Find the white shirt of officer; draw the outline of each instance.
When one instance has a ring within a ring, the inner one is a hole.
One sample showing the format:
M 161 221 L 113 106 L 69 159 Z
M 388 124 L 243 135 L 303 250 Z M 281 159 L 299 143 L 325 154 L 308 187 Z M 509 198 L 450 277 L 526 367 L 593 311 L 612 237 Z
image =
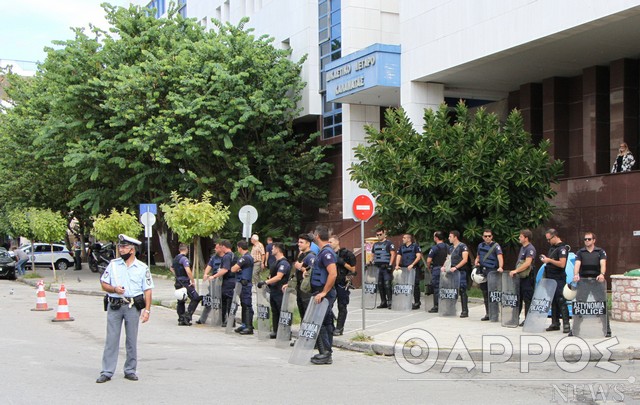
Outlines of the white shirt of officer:
M 109 296 L 116 298 L 125 296 L 126 298 L 138 296 L 147 290 L 155 287 L 150 272 L 145 263 L 137 259 L 133 262 L 131 266 L 127 266 L 125 262 L 122 258 L 118 258 L 111 261 L 101 277 L 101 281 L 109 284 L 115 287 L 124 287 L 125 294 L 121 295 L 114 293 L 108 293 Z

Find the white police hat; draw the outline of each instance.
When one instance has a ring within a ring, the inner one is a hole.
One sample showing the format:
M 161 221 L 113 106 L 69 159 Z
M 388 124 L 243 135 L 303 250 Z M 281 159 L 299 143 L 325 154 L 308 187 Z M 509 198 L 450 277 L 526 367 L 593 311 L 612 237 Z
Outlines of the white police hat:
M 142 242 L 136 239 L 123 234 L 119 234 L 118 236 L 119 244 L 124 245 L 131 245 L 140 246 Z

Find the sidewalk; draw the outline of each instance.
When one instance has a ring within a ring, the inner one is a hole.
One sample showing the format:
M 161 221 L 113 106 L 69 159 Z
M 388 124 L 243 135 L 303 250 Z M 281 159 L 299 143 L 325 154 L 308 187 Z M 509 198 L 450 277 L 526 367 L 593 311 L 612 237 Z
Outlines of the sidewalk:
M 573 361 L 581 358 L 576 343 L 586 342 L 590 348 L 583 347 L 583 351 L 593 360 L 599 360 L 603 355 L 594 345 L 603 342 L 606 338 L 582 340 L 576 337 L 564 339 L 568 336 L 559 331 L 530 335 L 524 334 L 521 328 L 506 328 L 497 323 L 479 321 L 484 314 L 484 307 L 480 299 L 469 299 L 469 318 L 443 317 L 426 312 L 432 305 L 432 297 L 423 297 L 422 306 L 419 310 L 401 312 L 384 309 L 365 310 L 365 330 L 363 330 L 361 303 L 361 290 L 352 290 L 344 336 L 334 337 L 334 346 L 350 350 L 386 355 L 393 355 L 404 346 L 406 351 L 413 345 L 420 346 L 423 358 L 431 350 L 438 352 L 440 361 L 451 355 L 455 358 L 456 354 L 467 352 L 474 361 L 482 360 L 483 356 L 500 354 L 510 342 L 513 353 L 508 360 L 517 362 L 523 354 L 539 352 L 542 345 L 547 345 L 553 359 L 555 349 L 565 349 L 564 359 Z M 83 269 L 77 272 L 72 269 L 57 271 L 58 283 L 54 282 L 53 271 L 44 267 L 35 269 L 42 278 L 22 279 L 18 280 L 35 287 L 39 279 L 43 279 L 48 291 L 57 292 L 63 282 L 69 294 L 104 295 L 99 282 L 99 274 L 90 271 L 84 262 Z M 612 340 L 605 345 L 611 353 L 611 360 L 621 360 L 640 359 L 640 342 L 638 338 L 639 324 L 611 321 Z M 173 279 L 154 275 L 153 303 L 167 307 L 175 307 Z M 538 339 L 537 345 L 526 346 L 526 339 Z M 495 344 L 490 352 L 489 343 Z M 200 285 L 200 292 L 206 290 Z M 333 312 L 337 314 L 337 304 Z M 363 337 L 371 337 L 362 342 Z M 598 345 L 603 352 L 603 345 Z

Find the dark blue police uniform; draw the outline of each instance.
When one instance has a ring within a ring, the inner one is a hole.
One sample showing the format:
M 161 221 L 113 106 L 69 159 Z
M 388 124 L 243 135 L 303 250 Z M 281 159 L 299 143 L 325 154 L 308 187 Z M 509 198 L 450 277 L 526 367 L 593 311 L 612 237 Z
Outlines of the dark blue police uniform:
M 223 255 L 219 269 L 225 269 L 228 271 L 221 277 L 223 278 L 222 285 L 222 297 L 221 302 L 222 318 L 222 325 L 226 327 L 227 316 L 231 308 L 231 305 L 236 282 L 236 274 L 230 271 L 237 260 L 232 252 L 228 252 Z
M 277 331 L 282 304 L 283 296 L 282 286 L 288 283 L 291 266 L 285 257 L 280 258 L 282 259 L 276 261 L 270 269 L 270 278 L 275 277 L 278 273 L 282 273 L 283 275 L 281 279 L 275 283 L 268 284 L 270 291 L 270 303 L 272 314 L 272 333 L 277 335 Z
M 422 253 L 421 249 L 418 243 L 412 243 L 409 245 L 403 244 L 397 249 L 397 254 L 401 256 L 400 267 L 407 267 L 415 262 L 418 253 Z M 413 309 L 419 308 L 421 304 L 420 297 L 420 282 L 424 277 L 424 273 L 421 262 L 419 262 L 414 265 L 415 274 L 413 294 L 414 302 Z
M 178 324 L 188 326 L 191 324 L 191 318 L 201 299 L 193 284 L 191 284 L 190 279 L 186 271 L 187 267 L 191 267 L 190 263 L 187 257 L 182 254 L 178 254 L 174 259 L 172 265 L 175 273 L 176 279 L 174 286 L 176 289 L 185 288 L 187 289 L 187 294 L 190 300 L 187 310 L 185 312 L 185 306 L 186 300 L 178 300 L 177 304 Z
M 332 264 L 336 264 L 337 259 L 335 253 L 329 244 L 324 245 L 315 260 L 311 275 L 311 285 L 313 297 L 323 291 L 328 280 L 328 267 Z M 329 304 L 318 336 L 318 344 L 321 354 L 324 352 L 332 353 L 332 347 L 334 327 L 333 322 L 333 314 L 332 310 L 337 294 L 334 285 L 325 296 Z
M 431 263 L 432 269 L 431 268 L 432 276 L 432 285 L 434 292 L 433 297 L 434 305 L 429 312 L 434 313 L 438 312 L 439 296 L 439 285 L 441 269 L 446 260 L 448 252 L 448 246 L 444 242 L 440 242 L 429 249 L 428 257 L 432 259 Z
M 391 308 L 392 292 L 391 280 L 392 280 L 391 254 L 395 249 L 394 243 L 388 240 L 375 242 L 372 248 L 374 266 L 375 265 L 378 269 L 378 288 L 381 299 L 381 304 L 377 308 Z

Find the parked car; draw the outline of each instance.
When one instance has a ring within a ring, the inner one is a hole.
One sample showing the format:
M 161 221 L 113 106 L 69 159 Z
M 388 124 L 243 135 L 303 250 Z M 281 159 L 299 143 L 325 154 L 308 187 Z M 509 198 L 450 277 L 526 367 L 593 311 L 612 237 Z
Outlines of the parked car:
M 0 247 L 0 278 L 6 278 L 11 280 L 15 280 L 16 278 L 15 268 L 16 262 L 10 255 L 8 251 L 4 248 Z
M 74 263 L 73 253 L 68 250 L 65 245 L 61 244 L 34 243 L 34 255 L 31 254 L 31 244 L 26 244 L 19 247 L 29 256 L 29 261 L 25 264 L 26 268 L 30 268 L 32 260 L 36 266 L 51 266 L 51 263 L 54 263 L 56 269 L 61 270 L 65 270 L 73 265 Z M 52 245 L 53 247 L 53 254 L 52 251 Z

